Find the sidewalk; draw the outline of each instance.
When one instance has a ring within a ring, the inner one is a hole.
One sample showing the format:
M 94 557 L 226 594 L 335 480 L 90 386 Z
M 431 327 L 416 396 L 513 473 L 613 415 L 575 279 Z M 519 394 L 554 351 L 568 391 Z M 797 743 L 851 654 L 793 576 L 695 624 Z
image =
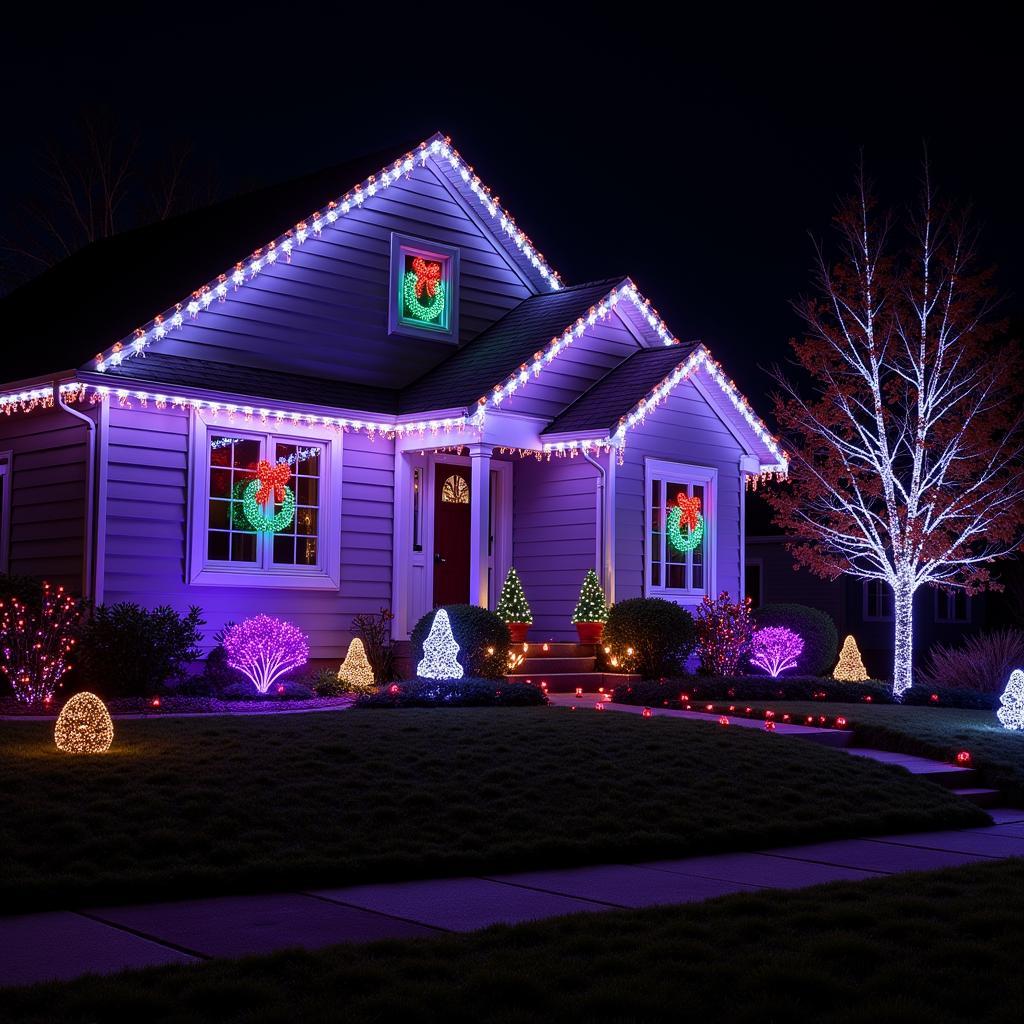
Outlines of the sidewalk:
M 266 953 L 290 947 L 311 948 L 392 938 L 427 937 L 574 913 L 692 902 L 737 892 L 797 888 L 838 880 L 854 880 L 1024 855 L 1024 810 L 991 810 L 995 825 L 989 828 L 826 842 L 799 847 L 661 861 L 414 882 L 49 913 L 0 918 L 0 987 L 146 966 Z

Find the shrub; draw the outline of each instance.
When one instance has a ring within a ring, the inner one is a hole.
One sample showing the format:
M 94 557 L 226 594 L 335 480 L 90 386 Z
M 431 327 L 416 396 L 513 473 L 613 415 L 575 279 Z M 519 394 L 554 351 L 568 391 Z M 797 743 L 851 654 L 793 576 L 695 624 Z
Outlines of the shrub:
M 837 681 L 830 678 L 798 676 L 774 679 L 764 676 L 711 677 L 703 676 L 685 676 L 668 680 L 621 684 L 614 690 L 614 700 L 621 703 L 650 706 L 680 706 L 680 697 L 685 694 L 696 711 L 701 702 L 747 701 L 762 704 L 780 701 L 820 701 L 824 703 L 856 703 L 887 704 L 896 703 L 890 685 L 876 680 L 854 683 Z M 980 694 L 969 689 L 927 688 L 915 686 L 904 693 L 902 703 L 949 708 L 991 710 L 998 702 L 997 696 Z
M 222 696 L 225 700 L 305 700 L 312 699 L 315 695 L 310 687 L 301 682 L 292 680 L 278 680 L 272 684 L 266 693 L 257 692 L 250 681 L 245 681 L 229 686 L 223 691 Z
M 465 678 L 458 680 L 420 680 L 392 684 L 382 688 L 377 693 L 358 696 L 353 707 L 360 708 L 457 707 L 534 706 L 547 704 L 547 698 L 539 687 L 524 683 L 509 683 L 477 678 Z
M 507 667 L 510 638 L 507 625 L 493 612 L 471 605 L 445 605 L 455 639 L 459 646 L 458 660 L 464 671 L 464 678 L 500 679 L 504 677 Z M 430 631 L 435 611 L 430 611 L 418 621 L 411 636 L 413 671 L 423 656 L 423 644 Z
M 831 672 L 837 662 L 839 639 L 837 630 L 831 616 L 819 610 L 799 603 L 779 603 L 765 605 L 753 611 L 752 616 L 757 627 L 785 627 L 798 634 L 804 643 L 803 652 L 797 659 L 793 671 L 798 674 L 812 676 L 822 676 Z
M 348 692 L 345 684 L 339 680 L 337 671 L 331 668 L 324 668 L 304 679 L 305 684 L 318 696 L 325 697 L 336 697 L 345 696 Z
M 696 632 L 701 671 L 707 674 L 719 676 L 735 674 L 741 658 L 749 647 L 752 630 L 750 615 L 750 598 L 745 598 L 735 603 L 724 590 L 714 602 L 706 594 L 696 614 Z
M 675 603 L 661 598 L 632 598 L 617 603 L 610 609 L 603 636 L 603 645 L 609 647 L 618 660 L 620 668 L 641 673 L 644 678 L 653 678 L 680 673 L 696 642 L 694 621 L 689 612 Z M 630 647 L 634 653 L 628 654 Z
M 367 658 L 373 671 L 374 679 L 377 684 L 389 683 L 396 678 L 394 663 L 394 651 L 391 639 L 391 624 L 395 616 L 388 608 L 382 607 L 378 613 L 359 614 L 353 617 L 352 624 L 357 635 L 362 640 Z
M 193 606 L 184 617 L 168 605 L 147 610 L 134 603 L 120 603 L 112 606 L 103 605 L 97 608 L 83 630 L 79 658 L 83 678 L 92 687 L 109 696 L 145 695 L 183 677 L 188 663 L 199 657 L 200 627 L 204 624 L 199 607 Z
M 229 686 L 244 682 L 246 677 L 238 670 L 230 666 L 227 652 L 221 642 L 210 651 L 205 661 L 202 675 L 197 678 L 203 683 L 196 682 L 194 686 L 205 685 L 207 693 L 217 695 Z
M 36 589 L 27 586 L 19 591 L 26 599 L 13 592 L 0 599 L 0 651 L 3 657 L 0 672 L 10 685 L 16 698 L 27 704 L 51 702 L 66 671 L 71 667 L 69 660 L 73 652 L 81 625 L 83 603 L 65 592 L 63 587 L 53 588 L 47 582 Z
M 228 664 L 244 673 L 262 695 L 267 693 L 274 682 L 291 670 L 305 664 L 309 657 L 308 637 L 293 623 L 260 613 L 226 629 L 223 644 L 228 656 Z
M 918 673 L 918 684 L 930 688 L 937 686 L 962 687 L 985 693 L 1000 693 L 1006 686 L 1011 670 L 1024 666 L 1024 629 L 1007 628 L 966 638 L 959 647 L 948 647 L 937 643 L 930 648 L 926 662 Z

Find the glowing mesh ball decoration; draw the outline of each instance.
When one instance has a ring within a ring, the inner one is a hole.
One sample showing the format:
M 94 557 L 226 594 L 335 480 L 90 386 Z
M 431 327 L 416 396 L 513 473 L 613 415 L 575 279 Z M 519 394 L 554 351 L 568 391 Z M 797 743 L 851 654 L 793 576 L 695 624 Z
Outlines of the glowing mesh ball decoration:
M 346 656 L 338 671 L 337 678 L 347 691 L 355 693 L 368 693 L 375 689 L 375 683 L 373 671 L 367 657 L 362 639 L 357 637 L 351 640 Z
M 703 538 L 705 527 L 704 517 L 701 513 L 701 499 L 680 493 L 677 497 L 677 505 L 668 510 L 666 522 L 666 535 L 668 542 L 677 552 L 684 553 L 697 549 Z M 681 527 L 685 525 L 687 533 L 683 533 Z
M 447 611 L 443 607 L 436 612 L 428 635 L 423 645 L 423 657 L 417 665 L 417 676 L 426 679 L 458 679 L 463 677 L 464 671 L 458 660 L 459 646 L 454 637 Z
M 845 639 L 840 653 L 839 660 L 833 673 L 833 678 L 840 681 L 860 682 L 866 681 L 870 678 L 865 668 L 855 640 L 852 635 L 848 635 Z
M 1011 673 L 1008 683 L 1003 693 L 1000 697 L 1000 707 L 997 711 L 997 717 L 1005 729 L 1018 730 L 1024 729 L 1024 671 L 1015 668 Z
M 57 749 L 65 753 L 78 754 L 97 754 L 106 752 L 110 748 L 113 737 L 113 724 L 106 707 L 100 698 L 89 692 L 81 692 L 71 697 L 60 712 L 55 727 L 54 738 Z
M 794 668 L 804 648 L 803 639 L 794 631 L 785 627 L 766 627 L 754 630 L 752 635 L 750 660 L 752 664 L 760 668 L 774 678 L 784 671 Z
M 290 670 L 306 663 L 309 653 L 307 637 L 299 628 L 288 622 L 265 615 L 258 615 L 233 625 L 226 631 L 223 642 L 230 666 L 240 671 L 250 679 L 260 694 L 266 694 L 275 680 Z

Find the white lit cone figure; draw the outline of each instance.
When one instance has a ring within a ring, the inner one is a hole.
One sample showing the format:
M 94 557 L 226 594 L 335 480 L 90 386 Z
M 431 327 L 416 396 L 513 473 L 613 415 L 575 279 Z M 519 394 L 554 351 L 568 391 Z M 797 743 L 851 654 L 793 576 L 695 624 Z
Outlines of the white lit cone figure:
M 997 716 L 1004 728 L 1014 730 L 1024 730 L 1024 671 L 1015 668 L 1011 673 L 1008 683 L 1000 699 L 1001 705 L 997 711 Z
M 423 644 L 423 657 L 417 667 L 417 674 L 420 678 L 441 680 L 463 678 L 464 671 L 457 658 L 460 648 L 453 635 L 447 611 L 441 607 L 436 613 L 428 636 Z

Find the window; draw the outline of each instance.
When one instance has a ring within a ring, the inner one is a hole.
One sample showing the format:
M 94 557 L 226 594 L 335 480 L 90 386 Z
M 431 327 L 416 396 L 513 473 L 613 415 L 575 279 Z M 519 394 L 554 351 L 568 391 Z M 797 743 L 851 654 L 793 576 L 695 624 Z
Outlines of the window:
M 453 504 L 470 504 L 469 485 L 463 476 L 453 474 L 445 479 L 442 486 L 441 498 L 442 502 Z
M 716 470 L 648 459 L 646 463 L 646 519 L 648 532 L 646 592 L 651 595 L 699 598 L 714 590 L 713 572 L 715 489 L 717 477 Z
M 884 580 L 873 579 L 864 581 L 864 616 L 865 620 L 884 621 L 891 620 L 893 616 L 892 601 L 892 590 Z
M 340 528 L 325 529 L 341 505 L 331 498 L 331 485 L 340 482 L 340 439 L 306 439 L 272 430 L 225 429 L 203 422 L 197 415 L 190 582 L 238 583 L 242 585 L 337 586 L 340 556 Z
M 970 622 L 970 597 L 961 589 L 950 591 L 935 589 L 935 619 L 936 623 L 959 624 L 965 624 Z
M 389 333 L 412 334 L 457 342 L 459 249 L 393 233 L 391 237 L 389 322 Z
M 0 572 L 7 572 L 9 567 L 10 516 L 11 500 L 11 469 L 14 455 L 10 452 L 0 452 Z

